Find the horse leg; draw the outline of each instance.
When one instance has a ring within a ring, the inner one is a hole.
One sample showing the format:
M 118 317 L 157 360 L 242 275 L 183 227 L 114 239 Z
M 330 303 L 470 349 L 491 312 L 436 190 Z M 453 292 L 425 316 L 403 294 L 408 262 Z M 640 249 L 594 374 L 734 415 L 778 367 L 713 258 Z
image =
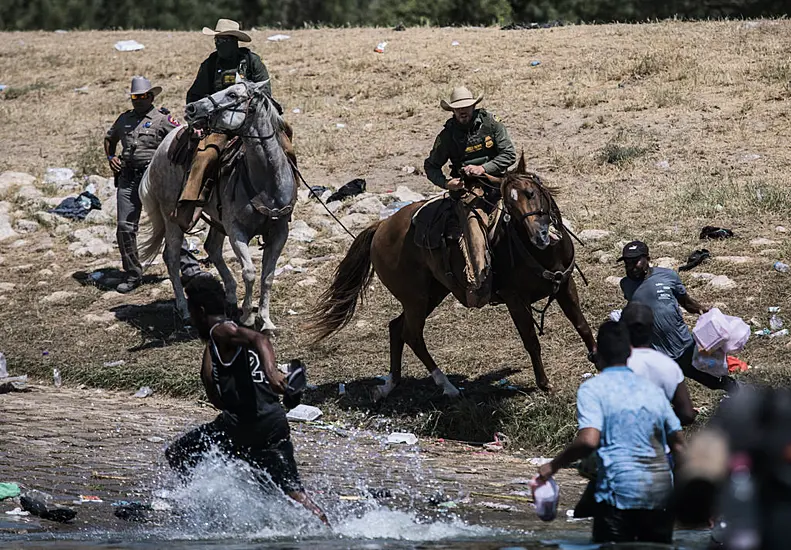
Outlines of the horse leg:
M 225 297 L 226 303 L 234 309 L 237 307 L 237 284 L 233 275 L 227 265 L 223 257 L 222 251 L 225 237 L 222 233 L 213 227 L 211 227 L 204 245 L 204 247 L 211 262 L 217 269 L 222 279 L 225 289 Z
M 242 275 L 245 285 L 245 293 L 242 308 L 242 315 L 240 321 L 242 325 L 250 326 L 254 325 L 254 318 L 252 308 L 253 291 L 256 274 L 256 270 L 251 257 L 248 244 L 249 240 L 242 230 L 233 225 L 231 232 L 227 226 L 225 231 L 229 233 L 231 245 L 242 266 Z
M 287 240 L 289 231 L 287 218 L 270 221 L 272 225 L 268 233 L 268 239 L 265 245 L 262 260 L 261 289 L 259 302 L 258 317 L 262 322 L 262 331 L 271 330 L 275 330 L 275 326 L 270 317 L 270 304 L 271 290 L 274 278 L 274 273 L 278 259 L 284 247 Z
M 508 294 L 504 298 L 511 317 L 518 331 L 524 347 L 530 356 L 537 384 L 539 388 L 546 391 L 552 389 L 547 378 L 541 356 L 541 346 L 535 328 L 534 322 L 531 311 L 526 307 L 521 299 L 517 295 Z
M 375 402 L 388 396 L 401 380 L 401 370 L 403 351 L 405 342 L 403 337 L 404 313 L 402 312 L 398 317 L 390 321 L 389 326 L 390 354 L 390 371 L 388 375 L 384 377 L 385 383 L 374 388 L 373 395 L 373 399 Z
M 182 230 L 174 223 L 167 222 L 165 238 L 165 245 L 163 253 L 163 259 L 165 262 L 173 289 L 176 303 L 176 309 L 183 322 L 189 319 L 189 313 L 180 274 L 180 265 L 181 249 L 184 236 Z
M 589 325 L 580 308 L 578 295 L 575 282 L 570 278 L 565 288 L 556 295 L 556 299 L 562 310 L 582 339 L 589 352 L 594 352 L 596 345 L 595 340 Z

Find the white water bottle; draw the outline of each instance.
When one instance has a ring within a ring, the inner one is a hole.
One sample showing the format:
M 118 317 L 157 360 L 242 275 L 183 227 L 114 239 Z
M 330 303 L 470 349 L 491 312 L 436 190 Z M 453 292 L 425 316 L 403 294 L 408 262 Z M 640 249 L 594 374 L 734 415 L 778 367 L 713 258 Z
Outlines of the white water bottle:
M 780 261 L 778 261 L 774 263 L 773 268 L 777 271 L 783 273 L 789 273 L 790 270 L 791 272 L 791 266 Z
M 54 385 L 56 388 L 60 388 L 62 384 L 62 380 L 60 371 L 58 368 L 54 368 L 53 371 L 53 379 Z

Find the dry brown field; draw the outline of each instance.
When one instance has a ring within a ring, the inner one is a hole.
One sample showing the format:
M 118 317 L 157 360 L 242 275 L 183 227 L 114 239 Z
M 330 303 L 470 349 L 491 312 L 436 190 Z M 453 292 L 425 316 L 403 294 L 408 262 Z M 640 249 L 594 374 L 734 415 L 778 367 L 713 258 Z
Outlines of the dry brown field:
M 300 164 L 309 183 L 336 188 L 357 176 L 367 179 L 368 191 L 383 196 L 402 185 L 426 195 L 435 191 L 422 174 L 422 163 L 446 117 L 438 99 L 459 83 L 485 93 L 484 106 L 502 117 L 518 150 L 523 150 L 530 168 L 559 189 L 558 204 L 576 232 L 596 228 L 610 233 L 577 249 L 579 262 L 591 285 L 580 287 L 582 308 L 593 327 L 624 302 L 619 289 L 606 279 L 623 275 L 615 260 L 625 240 L 644 239 L 660 264 L 677 268 L 695 248 L 708 247 L 714 259 L 681 276 L 694 298 L 767 326 L 768 306 L 779 306 L 791 325 L 791 274 L 772 271 L 773 261 L 791 262 L 791 236 L 776 227 L 791 227 L 791 149 L 791 22 L 784 21 L 581 26 L 525 31 L 503 31 L 489 28 L 384 30 L 380 29 L 299 30 L 283 43 L 265 40 L 276 31 L 253 31 L 252 49 L 262 56 L 272 75 L 273 91 L 294 127 Z M 334 338 L 314 347 L 304 334 L 301 323 L 351 241 L 330 228 L 322 229 L 313 243 L 289 242 L 280 263 L 305 259 L 306 272 L 276 279 L 273 316 L 280 329 L 275 345 L 281 357 L 303 357 L 318 388 L 307 397 L 332 420 L 376 426 L 388 425 L 440 436 L 482 441 L 498 429 L 528 448 L 549 452 L 574 433 L 574 391 L 590 368 L 583 345 L 556 305 L 550 309 L 541 349 L 556 393 L 537 393 L 528 359 L 504 306 L 465 311 L 449 299 L 428 319 L 426 341 L 441 367 L 468 392 L 466 399 L 450 404 L 435 394 L 423 367 L 409 351 L 405 355 L 406 383 L 379 407 L 369 402 L 365 386 L 388 371 L 387 322 L 400 312 L 397 303 L 378 282 L 350 326 Z M 200 343 L 177 329 L 162 264 L 150 268 L 159 281 L 127 296 L 80 284 L 75 273 L 117 265 L 117 257 L 76 258 L 68 251 L 68 229 L 46 228 L 0 243 L 0 282 L 16 285 L 0 292 L 0 346 L 14 372 L 47 377 L 53 365 L 61 368 L 65 383 L 132 389 L 144 384 L 174 395 L 197 396 Z M 157 102 L 181 116 L 187 87 L 213 42 L 198 32 L 120 31 L 116 32 L 0 33 L 0 83 L 10 86 L 0 97 L 0 168 L 42 176 L 47 167 L 69 166 L 82 174 L 109 174 L 101 148 L 102 135 L 127 104 L 129 78 L 141 73 L 165 89 Z M 741 356 L 753 367 L 743 379 L 780 385 L 791 379 L 791 338 L 752 339 Z M 727 226 L 737 234 L 732 240 L 701 243 L 697 236 L 703 225 Z M 690 382 L 694 402 L 711 412 L 722 395 Z M 114 42 L 132 38 L 146 45 L 142 52 L 115 52 Z M 312 202 L 300 202 L 294 218 L 309 221 L 319 215 Z M 716 289 L 700 273 L 728 276 L 734 287 Z M 30 215 L 13 196 L 1 197 L 12 205 L 12 219 Z M 74 292 L 53 304 L 41 300 L 56 291 Z M 494 383 L 505 376 L 519 391 L 500 390 Z M 389 41 L 384 55 L 372 50 L 382 40 Z M 336 384 L 347 383 L 348 395 L 339 398 Z M 406 166 L 419 167 L 413 175 L 401 170 Z M 312 276 L 317 284 L 297 284 Z M 330 261 L 309 261 L 331 255 Z

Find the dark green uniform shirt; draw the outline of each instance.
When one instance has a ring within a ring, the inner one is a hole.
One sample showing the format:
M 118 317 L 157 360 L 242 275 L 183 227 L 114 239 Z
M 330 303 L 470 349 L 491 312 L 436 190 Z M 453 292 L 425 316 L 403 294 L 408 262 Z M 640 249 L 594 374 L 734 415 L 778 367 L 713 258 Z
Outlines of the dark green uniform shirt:
M 485 110 L 479 109 L 474 112 L 472 123 L 466 127 L 459 124 L 454 117 L 449 119 L 436 139 L 430 155 L 424 162 L 424 169 L 429 181 L 442 188 L 446 188 L 447 179 L 442 170 L 443 166 L 450 160 L 452 178 L 460 177 L 462 167 L 468 165 L 482 165 L 488 175 L 502 176 L 516 160 L 516 152 L 505 127 L 498 118 Z
M 106 137 L 116 142 L 120 141 L 122 146 L 121 160 L 123 165 L 128 168 L 145 169 L 153 157 L 154 153 L 167 134 L 173 129 L 179 126 L 179 122 L 164 109 L 158 110 L 153 105 L 147 113 L 140 115 L 132 109 L 121 114 L 107 132 Z
M 239 48 L 238 61 L 231 61 L 220 58 L 215 50 L 201 65 L 195 80 L 187 93 L 186 102 L 191 103 L 204 98 L 228 87 L 235 83 L 237 71 L 242 78 L 252 82 L 263 82 L 270 78 L 266 67 L 259 56 L 246 48 Z M 267 83 L 265 88 L 267 92 L 271 96 L 271 84 Z

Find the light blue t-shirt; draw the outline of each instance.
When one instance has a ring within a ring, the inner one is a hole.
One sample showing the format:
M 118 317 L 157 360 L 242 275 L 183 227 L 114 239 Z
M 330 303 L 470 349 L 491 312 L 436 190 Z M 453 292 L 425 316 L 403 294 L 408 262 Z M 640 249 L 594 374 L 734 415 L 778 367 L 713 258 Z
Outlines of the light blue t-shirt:
M 600 446 L 597 452 L 598 470 L 595 498 L 597 502 L 605 502 L 619 509 L 665 509 L 673 488 L 672 474 L 664 451 L 668 436 L 682 427 L 663 392 L 652 382 L 634 373 L 627 366 L 607 367 L 597 376 L 583 383 L 577 393 L 577 413 L 579 429 L 594 428 L 601 432 Z

